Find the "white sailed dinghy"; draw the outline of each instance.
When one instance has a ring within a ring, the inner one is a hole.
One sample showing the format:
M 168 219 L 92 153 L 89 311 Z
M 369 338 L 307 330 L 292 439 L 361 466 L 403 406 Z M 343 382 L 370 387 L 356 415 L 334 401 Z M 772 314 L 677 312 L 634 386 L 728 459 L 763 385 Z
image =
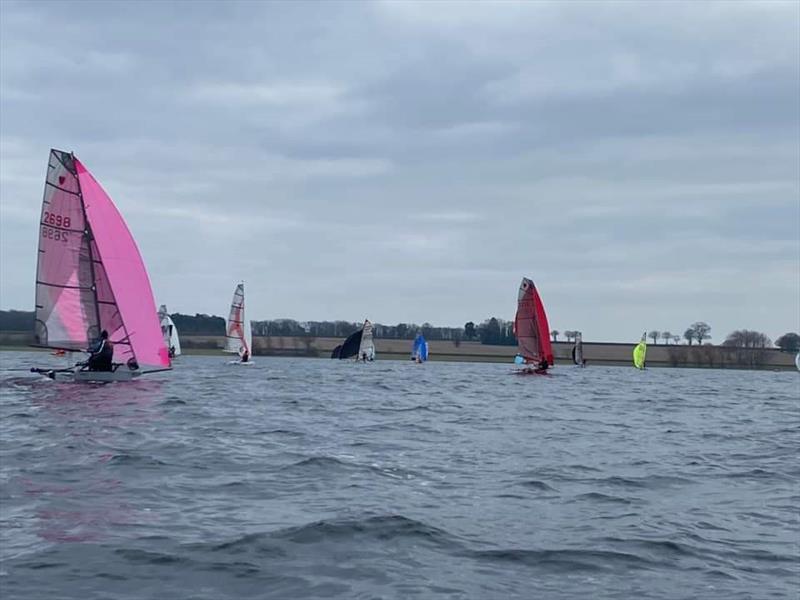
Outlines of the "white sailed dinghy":
M 167 346 L 170 358 L 173 358 L 181 355 L 181 348 L 177 328 L 170 316 L 165 305 L 161 305 L 158 312 L 158 316 L 165 345 Z
M 106 331 L 113 348 L 110 370 L 91 370 L 84 364 L 62 369 L 34 368 L 30 370 L 50 377 L 81 382 L 100 382 L 127 381 L 146 373 L 169 370 L 170 360 L 161 333 L 149 279 L 137 246 L 123 219 L 111 199 L 85 167 L 73 154 L 57 150 L 50 151 L 40 223 L 36 289 L 34 346 L 68 351 L 84 351 Z
M 252 357 L 252 335 L 250 322 L 245 316 L 244 284 L 240 283 L 236 287 L 230 309 L 226 330 L 226 336 L 224 352 L 239 355 L 239 360 L 229 361 L 229 364 L 248 366 L 253 364 Z

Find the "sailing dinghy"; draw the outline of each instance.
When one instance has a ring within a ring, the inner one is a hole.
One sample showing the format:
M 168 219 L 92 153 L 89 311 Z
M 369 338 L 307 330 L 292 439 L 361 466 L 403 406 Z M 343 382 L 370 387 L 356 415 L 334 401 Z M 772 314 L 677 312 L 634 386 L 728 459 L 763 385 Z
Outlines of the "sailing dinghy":
M 576 332 L 575 342 L 574 346 L 572 350 L 572 357 L 574 364 L 584 368 L 585 365 L 583 356 L 582 341 L 582 335 L 580 332 Z
M 34 346 L 66 351 L 84 351 L 106 331 L 113 348 L 110 371 L 91 370 L 84 364 L 62 369 L 30 369 L 49 377 L 82 382 L 103 382 L 128 381 L 140 375 L 170 369 L 170 360 L 161 333 L 150 283 L 141 255 L 127 226 L 111 199 L 87 169 L 73 154 L 55 149 L 50 151 L 40 223 L 36 285 Z
M 161 305 L 159 309 L 158 314 L 160 324 L 163 338 L 171 359 L 181 354 L 181 348 L 177 328 L 170 316 L 165 305 Z
M 518 342 L 518 353 L 515 364 L 530 365 L 516 372 L 519 374 L 545 374 L 548 368 L 554 364 L 554 359 L 549 334 L 549 327 L 543 304 L 533 281 L 527 278 L 523 278 L 518 291 L 518 305 L 514 325 L 514 333 Z
M 633 354 L 633 360 L 635 368 L 642 370 L 645 370 L 646 356 L 647 345 L 646 342 L 646 331 L 642 336 L 640 342 L 634 347 Z
M 239 355 L 239 360 L 234 360 L 227 363 L 246 366 L 253 364 L 252 358 L 252 335 L 250 322 L 245 315 L 244 284 L 239 282 L 234 292 L 227 324 L 225 345 L 224 352 Z
M 369 320 L 365 320 L 364 324 L 361 329 L 348 336 L 342 344 L 333 349 L 331 359 L 342 359 L 355 358 L 356 360 L 371 361 L 375 360 L 375 348 L 373 340 L 373 327 Z
M 417 363 L 421 363 L 427 361 L 429 348 L 428 344 L 423 335 L 419 333 L 414 340 L 412 348 L 411 359 Z

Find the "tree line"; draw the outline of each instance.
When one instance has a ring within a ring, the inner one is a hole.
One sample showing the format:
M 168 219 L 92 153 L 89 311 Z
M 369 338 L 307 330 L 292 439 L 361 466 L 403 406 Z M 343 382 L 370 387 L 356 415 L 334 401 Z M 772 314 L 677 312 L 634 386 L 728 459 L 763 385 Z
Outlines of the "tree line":
M 518 344 L 513 332 L 513 322 L 492 316 L 478 324 L 472 321 L 466 322 L 463 328 L 438 327 L 428 323 L 399 323 L 395 325 L 373 324 L 374 336 L 379 339 L 412 339 L 420 332 L 430 341 L 451 341 L 458 345 L 462 340 L 479 342 L 483 344 L 512 346 Z M 290 319 L 251 321 L 252 333 L 257 336 L 294 337 L 346 337 L 360 328 L 364 322 L 334 321 L 313 321 L 301 322 Z M 172 312 L 171 317 L 181 335 L 225 336 L 226 320 L 221 316 L 202 314 L 188 315 Z M 760 332 L 744 329 L 734 331 L 726 337 L 722 345 L 729 348 L 764 349 L 772 346 L 771 338 Z M 34 311 L 0 310 L 0 331 L 11 332 L 28 332 L 34 329 Z M 706 322 L 697 321 L 685 330 L 683 336 L 690 346 L 694 343 L 701 347 L 705 340 L 711 339 L 711 328 Z M 800 335 L 790 332 L 779 337 L 774 344 L 784 352 L 797 352 L 800 348 Z M 646 335 L 656 343 L 659 339 L 668 344 L 678 344 L 682 337 L 667 331 L 651 330 Z M 580 332 L 573 330 L 561 332 L 555 329 L 549 332 L 554 342 L 558 340 L 559 335 L 564 335 L 568 341 L 573 341 Z

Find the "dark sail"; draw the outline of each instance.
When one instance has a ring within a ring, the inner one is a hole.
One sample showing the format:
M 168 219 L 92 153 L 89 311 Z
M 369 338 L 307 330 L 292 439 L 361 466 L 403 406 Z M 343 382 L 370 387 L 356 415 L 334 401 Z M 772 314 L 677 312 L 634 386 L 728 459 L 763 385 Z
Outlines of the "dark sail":
M 332 352 L 331 357 L 331 359 L 336 359 L 340 358 L 341 348 L 342 350 L 342 345 L 340 344 L 336 346 Z
M 363 329 L 360 329 L 348 337 L 342 345 L 338 358 L 343 359 L 351 358 L 358 355 L 363 333 Z

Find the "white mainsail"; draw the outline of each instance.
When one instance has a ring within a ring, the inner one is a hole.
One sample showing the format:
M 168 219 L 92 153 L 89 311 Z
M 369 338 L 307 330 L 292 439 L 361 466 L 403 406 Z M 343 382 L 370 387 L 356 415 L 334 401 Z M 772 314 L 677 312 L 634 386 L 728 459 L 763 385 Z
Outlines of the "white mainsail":
M 230 309 L 226 332 L 226 341 L 224 351 L 229 353 L 233 353 L 242 355 L 245 351 L 252 356 L 252 336 L 250 322 L 246 318 L 245 313 L 244 290 L 244 284 L 240 283 L 236 287 Z
M 368 360 L 374 360 L 375 356 L 375 348 L 373 340 L 373 326 L 369 320 L 365 320 L 361 341 L 357 358 L 360 359 L 364 357 Z
M 170 352 L 171 356 L 179 356 L 181 353 L 181 348 L 177 328 L 170 316 L 165 305 L 161 305 L 158 312 L 159 320 L 165 344 Z

